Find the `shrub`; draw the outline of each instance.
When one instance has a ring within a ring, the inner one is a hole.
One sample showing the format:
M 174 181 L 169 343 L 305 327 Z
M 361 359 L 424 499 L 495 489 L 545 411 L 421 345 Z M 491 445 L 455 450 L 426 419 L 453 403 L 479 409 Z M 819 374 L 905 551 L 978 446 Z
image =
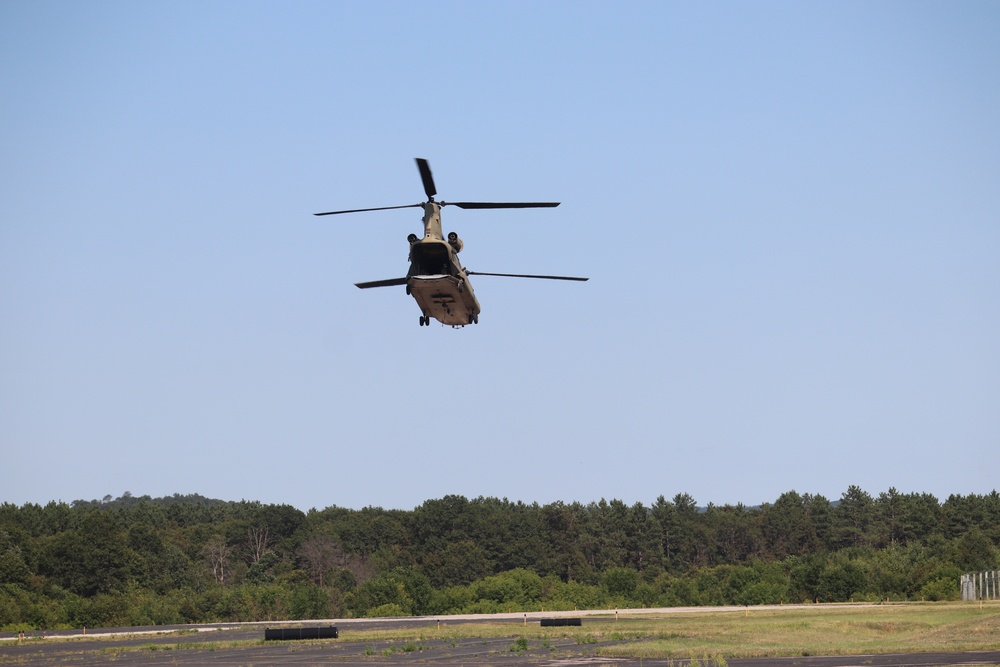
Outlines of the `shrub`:
M 628 597 L 632 595 L 636 589 L 639 581 L 639 577 L 638 572 L 630 568 L 611 568 L 604 573 L 601 577 L 601 585 L 610 595 L 614 596 L 618 595 Z
M 472 585 L 472 591 L 477 600 L 490 600 L 500 603 L 514 603 L 518 605 L 540 601 L 542 589 L 542 579 L 537 573 L 524 569 L 515 569 L 486 578 Z
M 409 616 L 400 605 L 393 603 L 386 603 L 368 610 L 367 616 L 370 618 L 395 617 Z
M 959 582 L 953 578 L 941 577 L 927 582 L 920 588 L 920 593 L 923 598 L 930 601 L 942 601 L 957 600 L 960 595 L 960 589 Z

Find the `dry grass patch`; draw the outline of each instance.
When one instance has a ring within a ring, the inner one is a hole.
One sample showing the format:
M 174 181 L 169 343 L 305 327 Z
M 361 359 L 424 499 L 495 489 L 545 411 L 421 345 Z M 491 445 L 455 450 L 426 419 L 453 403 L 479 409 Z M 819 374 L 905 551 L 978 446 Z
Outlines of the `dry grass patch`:
M 988 650 L 1000 648 L 1000 606 L 992 605 L 980 609 L 978 605 L 960 604 L 905 604 L 863 609 L 846 608 L 806 610 L 732 612 L 728 613 L 667 615 L 658 620 L 663 632 L 658 636 L 617 646 L 602 647 L 598 653 L 608 656 L 675 659 L 706 655 L 734 658 L 942 651 Z
M 351 640 L 388 641 L 523 637 L 533 642 L 566 640 L 578 644 L 597 644 L 595 651 L 601 656 L 656 659 L 725 658 L 985 650 L 1000 648 L 1000 604 L 943 603 L 903 603 L 877 606 L 750 609 L 746 611 L 675 613 L 615 619 L 607 617 L 587 617 L 581 627 L 542 628 L 536 621 L 526 625 L 494 622 L 448 624 L 445 620 L 439 626 L 350 632 Z

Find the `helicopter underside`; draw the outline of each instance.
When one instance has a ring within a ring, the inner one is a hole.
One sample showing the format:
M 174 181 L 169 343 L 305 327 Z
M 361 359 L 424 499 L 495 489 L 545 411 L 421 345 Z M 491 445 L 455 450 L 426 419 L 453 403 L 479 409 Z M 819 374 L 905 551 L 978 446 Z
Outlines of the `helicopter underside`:
M 460 326 L 477 323 L 480 306 L 467 280 L 457 276 L 441 274 L 417 275 L 410 276 L 407 283 L 409 292 L 422 310 L 421 325 L 428 324 L 431 317 L 447 325 Z

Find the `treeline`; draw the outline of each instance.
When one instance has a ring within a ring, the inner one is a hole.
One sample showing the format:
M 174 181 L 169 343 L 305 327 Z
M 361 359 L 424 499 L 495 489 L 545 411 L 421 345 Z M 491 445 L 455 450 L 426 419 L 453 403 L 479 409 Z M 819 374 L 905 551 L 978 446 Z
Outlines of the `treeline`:
M 942 502 L 930 494 L 884 492 L 875 497 L 852 485 L 837 501 L 792 491 L 761 507 L 729 506 L 699 508 L 691 495 L 661 496 L 650 506 L 620 502 L 528 504 L 501 499 L 452 496 L 427 501 L 412 511 L 331 507 L 303 512 L 291 506 L 212 500 L 200 496 L 134 497 L 36 505 L 0 504 L 0 629 L 9 630 L 289 619 L 683 605 L 752 604 L 812 601 L 956 599 L 960 573 L 999 567 L 1000 494 L 953 496 Z

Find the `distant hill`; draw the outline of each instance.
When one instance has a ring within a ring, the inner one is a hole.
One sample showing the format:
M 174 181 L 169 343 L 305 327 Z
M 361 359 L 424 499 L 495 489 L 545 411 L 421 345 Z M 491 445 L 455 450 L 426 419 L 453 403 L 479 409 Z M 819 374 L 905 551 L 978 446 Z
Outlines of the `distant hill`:
M 80 507 L 129 508 L 133 507 L 141 502 L 146 502 L 154 505 L 163 506 L 178 504 L 187 504 L 205 507 L 223 506 L 229 504 L 230 501 L 208 498 L 196 493 L 192 494 L 180 494 L 176 493 L 171 496 L 157 498 L 153 498 L 149 495 L 133 496 L 129 491 L 125 491 L 119 498 L 112 498 L 109 494 L 100 500 L 73 500 L 71 506 L 75 508 Z

